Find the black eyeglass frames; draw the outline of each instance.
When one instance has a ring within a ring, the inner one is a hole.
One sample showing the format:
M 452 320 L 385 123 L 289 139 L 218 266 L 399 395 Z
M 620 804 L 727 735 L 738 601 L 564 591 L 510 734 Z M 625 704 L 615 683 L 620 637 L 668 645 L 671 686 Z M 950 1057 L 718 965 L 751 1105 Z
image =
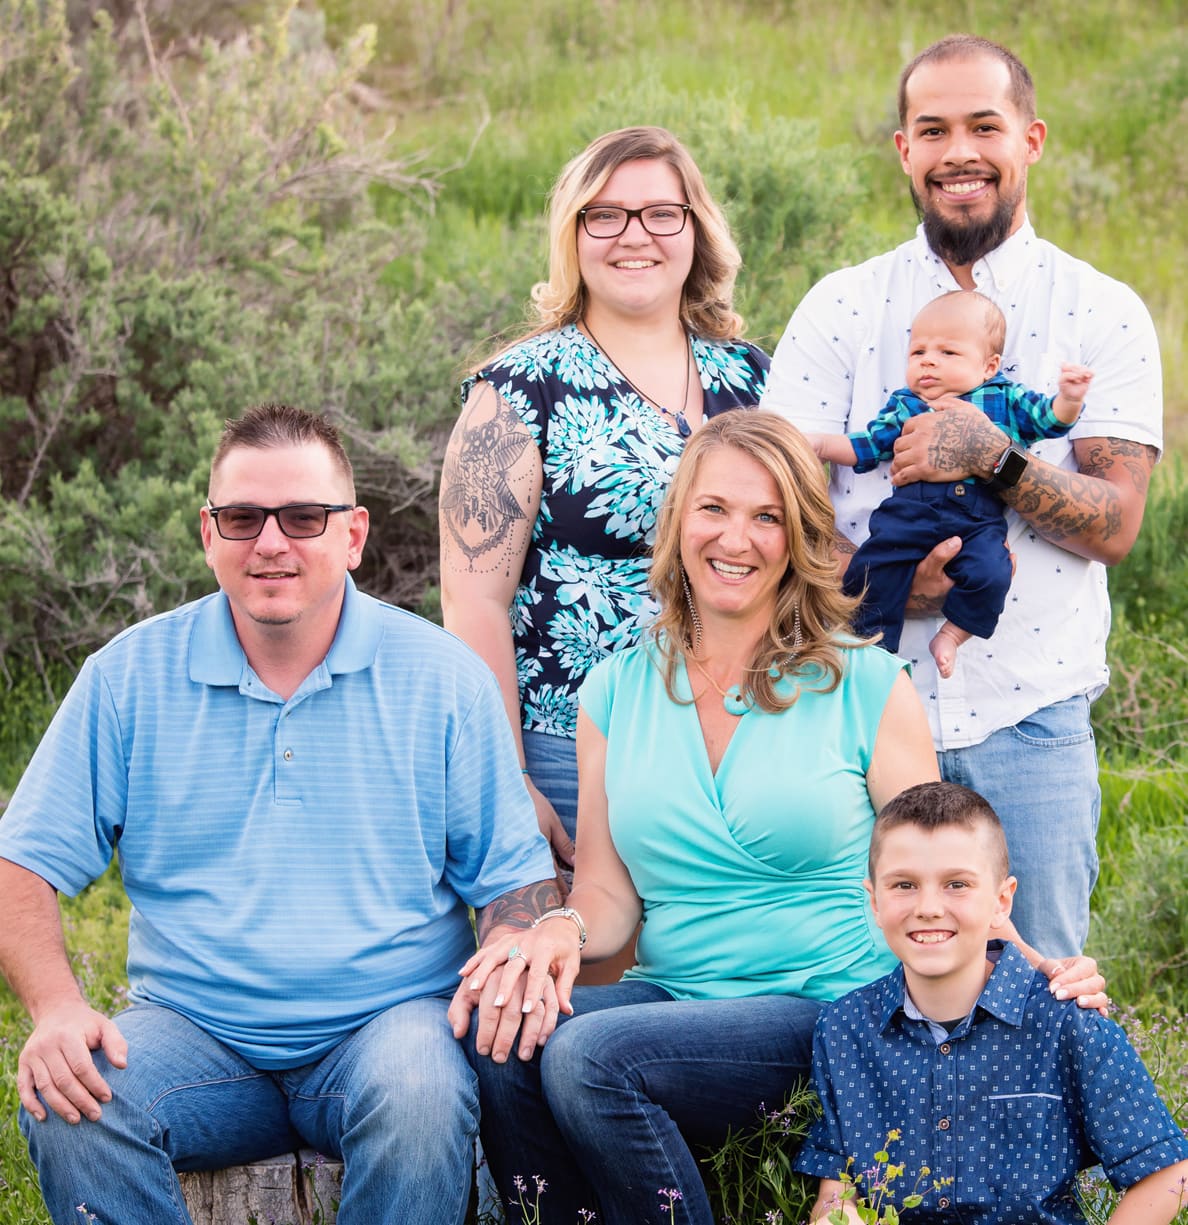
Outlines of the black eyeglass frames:
M 587 235 L 594 238 L 613 238 L 623 234 L 632 218 L 637 218 L 647 233 L 660 237 L 675 236 L 683 231 L 691 208 L 688 204 L 660 203 L 637 209 L 628 209 L 617 206 L 592 205 L 577 211 Z
M 220 537 L 228 540 L 243 541 L 258 538 L 269 516 L 275 516 L 281 532 L 291 539 L 311 539 L 325 534 L 330 513 L 353 511 L 355 507 L 349 504 L 291 504 L 278 507 L 264 507 L 248 505 L 207 506 Z

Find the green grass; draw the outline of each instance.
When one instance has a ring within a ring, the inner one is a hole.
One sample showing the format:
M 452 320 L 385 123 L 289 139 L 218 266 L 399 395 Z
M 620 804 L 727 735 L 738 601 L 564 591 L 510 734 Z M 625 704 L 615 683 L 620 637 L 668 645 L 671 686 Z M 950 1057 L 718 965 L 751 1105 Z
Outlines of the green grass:
M 465 165 L 446 178 L 439 205 L 473 219 L 474 235 L 452 232 L 450 249 L 483 252 L 490 217 L 535 226 L 547 191 L 560 166 L 597 132 L 618 124 L 664 121 L 689 142 L 694 156 L 710 164 L 693 112 L 708 98 L 725 102 L 759 134 L 781 119 L 813 120 L 822 150 L 841 150 L 869 193 L 861 207 L 866 255 L 902 238 L 915 220 L 891 138 L 896 125 L 895 86 L 901 64 L 929 41 L 953 30 L 970 30 L 1005 42 L 1021 54 L 1038 83 L 1039 110 L 1050 126 L 1045 156 L 1030 176 L 1029 208 L 1042 234 L 1137 288 L 1152 310 L 1162 342 L 1171 417 L 1188 417 L 1183 215 L 1188 189 L 1188 31 L 1176 0 L 1024 1 L 1008 7 L 981 0 L 941 0 L 924 8 L 912 0 L 790 0 L 780 3 L 583 0 L 506 0 L 481 6 L 450 0 L 415 0 L 396 7 L 363 0 L 332 0 L 326 5 L 332 34 L 340 37 L 360 20 L 379 20 L 379 58 L 373 77 L 401 102 L 400 140 L 446 165 L 465 159 L 485 116 L 488 121 Z M 765 301 L 750 309 L 758 336 L 777 336 L 793 302 Z

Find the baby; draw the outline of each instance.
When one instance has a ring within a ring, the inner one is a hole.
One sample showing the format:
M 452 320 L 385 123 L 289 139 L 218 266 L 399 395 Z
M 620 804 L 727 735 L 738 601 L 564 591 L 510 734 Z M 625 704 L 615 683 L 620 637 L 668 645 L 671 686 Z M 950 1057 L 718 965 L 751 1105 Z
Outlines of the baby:
M 931 301 L 916 315 L 911 328 L 906 387 L 893 393 L 882 411 L 862 432 L 807 435 L 820 459 L 865 472 L 892 458 L 894 443 L 907 419 L 920 413 L 944 410 L 943 397 L 955 395 L 982 409 L 1013 441 L 1002 459 L 1017 463 L 1012 479 L 986 483 L 973 480 L 900 486 L 871 514 L 868 540 L 857 550 L 845 577 L 845 590 L 852 595 L 866 593 L 854 627 L 865 637 L 881 631 L 888 650 L 897 651 L 907 599 L 917 564 L 939 543 L 955 535 L 962 537 L 962 550 L 945 568 L 955 585 L 943 604 L 945 619 L 929 645 L 940 676 L 952 676 L 958 648 L 971 636 L 990 637 L 1004 606 L 1012 575 L 1012 561 L 1007 548 L 1004 509 L 993 490 L 1016 484 L 1027 459 L 1014 447 L 1064 434 L 1077 422 L 1093 373 L 1082 366 L 1063 364 L 1056 397 L 1044 396 L 1009 381 L 999 373 L 1007 326 L 1001 311 L 981 293 L 955 290 Z

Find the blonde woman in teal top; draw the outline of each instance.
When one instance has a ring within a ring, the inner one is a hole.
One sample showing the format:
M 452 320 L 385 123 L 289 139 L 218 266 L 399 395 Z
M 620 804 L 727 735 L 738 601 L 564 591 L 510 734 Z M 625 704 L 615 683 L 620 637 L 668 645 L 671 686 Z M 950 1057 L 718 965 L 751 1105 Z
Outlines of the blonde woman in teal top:
M 721 1142 L 727 1130 L 753 1126 L 764 1105 L 777 1109 L 810 1068 L 812 1029 L 821 1004 L 886 972 L 892 958 L 869 918 L 862 884 L 874 811 L 908 785 L 939 778 L 926 719 L 902 661 L 854 637 L 833 551 L 834 527 L 823 471 L 802 434 L 775 414 L 736 411 L 707 422 L 689 440 L 659 518 L 650 580 L 661 610 L 652 639 L 596 666 L 578 694 L 579 846 L 570 905 L 541 917 L 532 931 L 488 945 L 463 967 L 479 1003 L 469 1041 L 480 1084 L 483 1146 L 512 1222 L 570 1225 L 595 1211 L 604 1223 L 713 1225 L 692 1146 Z M 619 984 L 571 988 L 581 960 L 611 957 L 643 920 L 636 967 Z M 536 1210 L 516 1185 L 535 1176 L 548 1184 Z M 543 1044 L 559 1006 L 563 1022 Z M 1079 978 L 1084 962 L 1053 981 Z
M 896 964 L 870 914 L 862 884 L 874 814 L 867 779 L 883 714 L 905 664 L 875 646 L 842 650 L 842 677 L 836 689 L 823 693 L 824 673 L 813 667 L 795 706 L 776 714 L 755 706 L 737 721 L 716 773 L 712 772 L 699 731 L 695 666 L 691 678 L 681 662 L 676 677 L 677 703 L 668 698 L 655 643 L 616 654 L 595 669 L 580 690 L 581 708 L 606 740 L 606 788 L 611 839 L 642 901 L 643 919 L 635 967 L 626 975 L 659 984 L 676 999 L 716 999 L 777 993 L 827 1001 L 890 970 Z M 785 676 L 774 688 L 789 697 L 797 682 Z M 908 761 L 926 769 L 929 758 L 919 753 Z

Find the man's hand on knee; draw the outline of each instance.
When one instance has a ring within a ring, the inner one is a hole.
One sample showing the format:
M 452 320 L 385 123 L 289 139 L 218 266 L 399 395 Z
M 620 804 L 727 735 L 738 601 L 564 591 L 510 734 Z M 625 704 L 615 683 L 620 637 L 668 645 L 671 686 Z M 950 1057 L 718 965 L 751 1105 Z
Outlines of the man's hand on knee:
M 41 1015 L 19 1057 L 17 1083 L 21 1103 L 29 1114 L 40 1123 L 47 1119 L 46 1106 L 71 1124 L 78 1123 L 83 1116 L 95 1122 L 101 1116 L 101 1104 L 112 1100 L 111 1089 L 94 1064 L 92 1052 L 101 1049 L 113 1067 L 124 1068 L 127 1062 L 127 1042 L 114 1022 L 80 1000 L 53 1007 Z

